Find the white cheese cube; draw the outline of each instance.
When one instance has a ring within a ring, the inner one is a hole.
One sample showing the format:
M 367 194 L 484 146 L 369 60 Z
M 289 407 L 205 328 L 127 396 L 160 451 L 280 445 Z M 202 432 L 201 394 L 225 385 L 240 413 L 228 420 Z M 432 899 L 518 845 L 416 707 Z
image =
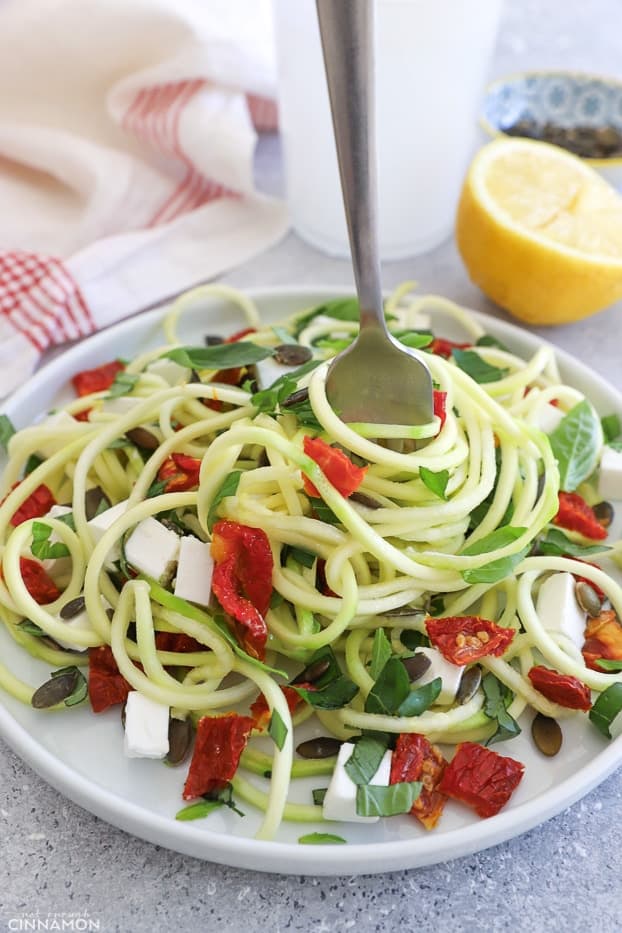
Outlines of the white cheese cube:
M 346 764 L 350 758 L 354 749 L 354 743 L 343 743 L 339 751 L 338 758 L 323 803 L 323 815 L 326 820 L 371 823 L 380 820 L 377 816 L 368 817 L 358 815 L 356 811 L 356 804 L 357 786 L 350 778 L 345 769 Z M 391 751 L 386 751 L 376 772 L 369 783 L 372 785 L 389 786 L 392 755 Z
M 601 456 L 598 487 L 599 495 L 604 499 L 622 500 L 622 452 L 605 445 Z
M 125 710 L 125 725 L 124 748 L 127 757 L 164 758 L 169 750 L 168 732 L 169 724 L 169 708 L 146 697 L 136 691 L 130 691 L 127 698 Z
M 548 402 L 538 407 L 535 418 L 535 426 L 545 434 L 551 434 L 559 425 L 566 413 L 559 408 Z
M 416 649 L 416 654 L 423 654 L 431 661 L 430 665 L 423 675 L 414 682 L 413 687 L 417 688 L 425 685 L 440 677 L 442 681 L 442 689 L 436 702 L 441 705 L 448 705 L 454 702 L 464 670 L 464 666 L 455 665 L 445 659 L 439 650 L 434 648 L 420 647 Z
M 65 626 L 68 632 L 68 639 L 63 639 L 56 637 L 54 639 L 60 646 L 73 650 L 82 651 L 86 650 L 84 646 L 71 640 L 71 631 L 78 631 L 82 633 L 95 634 L 90 622 L 86 609 L 78 613 L 70 619 L 64 619 L 59 615 L 56 619 Z M 103 607 L 109 609 L 110 605 L 102 595 L 101 600 Z
M 579 606 L 575 597 L 575 581 L 572 574 L 565 572 L 553 574 L 541 584 L 536 603 L 536 611 L 542 625 L 547 631 L 561 633 L 570 639 L 580 651 L 583 646 L 586 621 L 586 615 Z
M 196 537 L 189 535 L 181 538 L 180 543 L 176 578 L 174 589 L 174 594 L 188 601 L 204 606 L 209 604 L 211 593 L 211 586 L 214 563 L 210 551 L 210 544 L 201 541 Z
M 183 366 L 171 359 L 163 358 L 154 361 L 147 366 L 147 372 L 154 374 L 160 377 L 171 386 L 175 386 L 189 381 L 191 374 L 191 370 L 187 367 Z
M 124 514 L 127 508 L 127 499 L 102 512 L 90 519 L 87 523 L 93 535 L 94 543 L 97 544 L 101 539 L 103 535 L 120 516 Z M 107 569 L 120 558 L 120 547 L 117 542 L 108 553 L 106 563 Z
M 269 357 L 255 363 L 256 380 L 260 389 L 265 389 L 269 387 L 279 378 L 284 375 L 291 375 L 298 367 L 288 366 L 278 362 L 273 357 Z
M 128 562 L 137 570 L 159 581 L 171 576 L 180 551 L 180 539 L 178 535 L 153 518 L 149 517 L 140 522 L 128 537 L 125 544 L 125 555 Z

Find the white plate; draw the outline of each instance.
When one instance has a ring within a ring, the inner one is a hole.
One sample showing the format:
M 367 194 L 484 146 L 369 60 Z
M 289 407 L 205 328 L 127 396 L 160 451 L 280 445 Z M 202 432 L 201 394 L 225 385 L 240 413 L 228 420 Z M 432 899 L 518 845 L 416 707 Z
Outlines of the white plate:
M 63 794 L 110 823 L 150 841 L 193 856 L 238 867 L 286 873 L 331 875 L 379 872 L 428 865 L 478 851 L 520 834 L 560 812 L 605 779 L 622 761 L 622 738 L 608 745 L 584 718 L 564 725 L 563 751 L 554 759 L 546 759 L 534 748 L 529 733 L 529 716 L 520 737 L 495 748 L 526 763 L 525 776 L 510 803 L 497 817 L 481 820 L 450 801 L 438 827 L 428 834 L 411 817 L 394 817 L 374 825 L 338 824 L 316 826 L 284 824 L 276 842 L 260 842 L 253 839 L 259 817 L 244 803 L 245 818 L 220 810 L 201 822 L 179 823 L 173 816 L 182 805 L 181 792 L 186 768 L 170 769 L 157 762 L 124 758 L 122 747 L 122 733 L 117 709 L 95 716 L 85 707 L 66 714 L 41 714 L 3 695 L 0 710 L 0 734 L 30 766 Z M 140 349 L 163 342 L 159 328 L 162 310 L 138 316 L 76 345 L 36 374 L 4 408 L 19 428 L 30 423 L 43 411 L 69 395 L 67 379 L 74 373 L 118 356 L 130 356 Z M 265 320 L 272 321 L 349 291 L 335 288 L 271 289 L 253 292 Z M 586 394 L 602 413 L 622 412 L 622 397 L 590 370 L 562 352 L 557 352 L 564 378 Z M 209 311 L 193 308 L 184 319 L 181 339 L 199 341 L 206 332 L 233 332 L 243 324 L 238 311 L 216 300 Z M 21 653 L 3 630 L 0 634 L 0 657 L 30 683 L 41 683 L 47 676 L 47 666 Z M 521 354 L 530 355 L 542 344 L 537 338 L 508 324 L 475 314 L 487 330 Z M 349 846 L 307 846 L 296 844 L 299 835 L 316 830 L 332 830 L 348 839 Z M 296 784 L 296 799 L 310 801 L 310 787 L 326 786 L 326 777 Z M 445 328 L 445 336 L 452 336 L 450 327 Z

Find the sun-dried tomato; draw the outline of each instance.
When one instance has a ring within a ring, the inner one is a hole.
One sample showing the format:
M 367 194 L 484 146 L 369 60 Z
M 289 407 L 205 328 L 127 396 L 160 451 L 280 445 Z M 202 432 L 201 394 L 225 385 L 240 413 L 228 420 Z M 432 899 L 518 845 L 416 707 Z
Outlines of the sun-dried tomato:
M 399 735 L 391 761 L 390 784 L 421 781 L 423 785 L 421 791 L 410 812 L 429 830 L 434 829 L 441 815 L 448 797 L 438 791 L 438 786 L 447 765 L 446 761 L 438 748 L 430 743 L 426 737 L 416 733 Z
M 440 430 L 443 427 L 446 419 L 446 401 L 447 393 L 435 389 L 433 392 L 433 412 L 435 416 L 439 417 L 440 421 Z
M 224 343 L 228 344 L 236 342 L 243 340 L 247 336 L 253 333 L 256 333 L 256 328 L 251 327 L 247 327 L 236 332 L 224 340 Z
M 263 694 L 260 694 L 250 707 L 250 711 L 254 721 L 254 728 L 259 731 L 263 731 L 268 727 L 271 716 L 269 705 Z M 300 694 L 293 687 L 283 686 L 281 688 L 288 706 L 290 714 L 294 714 L 298 706 L 302 701 Z
M 78 421 L 84 422 L 88 422 L 90 414 L 93 409 L 90 407 L 82 410 L 73 414 L 73 418 Z
M 199 474 L 202 460 L 179 453 L 174 453 L 169 457 L 165 459 L 158 470 L 158 479 L 162 481 L 167 480 L 164 490 L 165 493 L 187 491 L 197 487 L 199 483 Z
M 345 499 L 358 489 L 367 471 L 367 467 L 358 467 L 339 449 L 331 446 L 321 439 L 305 436 L 303 445 L 304 451 L 321 469 L 326 478 Z M 304 491 L 311 497 L 319 497 L 320 494 L 314 485 L 307 477 L 303 476 Z
M 112 706 L 125 702 L 129 693 L 132 688 L 120 673 L 112 651 L 108 645 L 89 649 L 89 666 L 88 689 L 91 706 L 95 713 L 101 712 Z
M 509 757 L 505 757 L 483 746 L 468 741 L 458 745 L 453 759 L 445 770 L 438 787 L 439 791 L 472 807 L 480 817 L 489 817 L 497 814 L 508 801 L 523 776 L 524 770 L 523 764 Z
M 254 724 L 252 718 L 232 713 L 228 713 L 222 716 L 203 716 L 198 723 L 194 750 L 183 792 L 183 798 L 187 800 L 222 790 L 233 778 L 238 767 L 241 754 L 245 747 Z
M 247 367 L 237 367 L 217 371 L 212 378 L 211 382 L 224 384 L 234 386 L 240 386 L 247 371 Z M 202 403 L 212 410 L 219 412 L 223 410 L 223 402 L 218 399 L 213 399 L 205 398 Z
M 587 667 L 599 671 L 603 670 L 597 663 L 598 659 L 622 661 L 622 628 L 614 610 L 602 610 L 598 616 L 588 619 L 585 634 L 585 640 L 582 650 L 584 660 Z
M 267 636 L 267 627 L 264 617 L 269 608 L 272 589 L 273 556 L 268 538 L 263 530 L 222 519 L 214 525 L 211 550 L 215 563 L 212 579 L 212 590 L 225 611 L 232 618 L 234 631 L 239 642 L 246 652 L 255 658 L 264 659 Z
M 589 687 L 577 678 L 573 676 L 560 673 L 554 670 L 539 665 L 531 668 L 527 674 L 534 688 L 549 700 L 567 708 L 588 711 L 591 707 L 591 693 Z
M 72 383 L 78 396 L 84 396 L 107 389 L 113 384 L 117 374 L 125 369 L 125 365 L 118 360 L 115 360 L 92 369 L 81 371 L 72 377 Z
M 198 641 L 184 633 L 170 632 L 156 632 L 155 637 L 156 648 L 162 651 L 166 651 L 184 653 L 207 650 L 207 648 Z
M 37 561 L 24 557 L 20 557 L 20 572 L 25 586 L 30 595 L 38 604 L 43 605 L 53 602 L 61 596 L 61 591 L 53 580 L 49 577 L 42 564 Z
M 472 343 L 462 343 L 456 342 L 443 338 L 434 338 L 431 344 L 426 349 L 436 355 L 440 355 L 446 359 L 449 359 L 454 349 L 459 349 L 463 350 L 472 346 Z
M 570 493 L 559 491 L 559 506 L 557 514 L 553 519 L 554 524 L 568 530 L 575 531 L 593 540 L 602 540 L 607 537 L 607 530 L 598 520 L 593 510 L 578 493 Z
M 428 618 L 425 622 L 428 635 L 433 646 L 437 648 L 449 662 L 458 665 L 466 665 L 483 657 L 492 656 L 498 657 L 504 654 L 511 643 L 515 633 L 513 628 L 504 628 L 489 620 L 478 617 L 455 617 Z
M 12 516 L 10 520 L 11 525 L 17 526 L 28 520 L 41 517 L 48 513 L 56 501 L 50 489 L 46 485 L 41 484 L 30 494 L 18 508 Z M 12 490 L 19 485 L 19 481 L 12 486 Z

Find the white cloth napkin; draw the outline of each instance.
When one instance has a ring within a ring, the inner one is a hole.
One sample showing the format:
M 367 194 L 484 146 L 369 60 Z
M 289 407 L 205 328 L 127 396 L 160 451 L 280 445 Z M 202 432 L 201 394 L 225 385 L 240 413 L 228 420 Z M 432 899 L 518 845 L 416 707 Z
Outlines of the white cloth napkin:
M 257 130 L 276 128 L 275 86 L 269 0 L 0 0 L 0 396 L 22 382 L 46 348 L 87 334 L 235 266 L 270 246 L 287 230 L 285 205 L 254 191 L 253 158 Z

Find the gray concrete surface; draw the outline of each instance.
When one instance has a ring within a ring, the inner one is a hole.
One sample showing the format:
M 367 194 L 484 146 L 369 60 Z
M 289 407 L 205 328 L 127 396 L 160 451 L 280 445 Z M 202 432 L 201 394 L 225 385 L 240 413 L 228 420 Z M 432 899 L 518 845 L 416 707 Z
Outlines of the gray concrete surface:
M 142 933 L 146 931 L 303 931 L 307 933 L 394 931 L 555 931 L 613 933 L 622 927 L 622 852 L 620 845 L 622 777 L 620 771 L 563 814 L 529 833 L 480 854 L 425 869 L 374 876 L 330 878 L 269 876 L 205 863 L 152 845 L 112 828 L 66 800 L 32 773 L 8 748 L 0 743 L 0 930 L 57 929 L 72 916 L 90 917 L 105 933 Z M 622 7 L 617 0 L 508 0 L 491 76 L 533 67 L 561 66 L 622 75 Z M 328 260 L 290 235 L 281 245 L 225 278 L 242 286 L 294 283 L 344 283 L 351 279 L 346 263 Z M 620 389 L 622 384 L 620 306 L 581 323 L 545 332 L 549 339 L 585 360 Z M 469 282 L 451 242 L 424 257 L 389 265 L 384 272 L 387 286 L 408 278 L 417 278 L 425 290 L 441 292 L 468 305 L 502 316 Z M 258 176 L 266 189 L 277 191 L 281 180 L 278 141 L 269 138 L 262 143 L 258 155 Z M 39 917 L 39 927 L 25 925 L 28 918 Z

